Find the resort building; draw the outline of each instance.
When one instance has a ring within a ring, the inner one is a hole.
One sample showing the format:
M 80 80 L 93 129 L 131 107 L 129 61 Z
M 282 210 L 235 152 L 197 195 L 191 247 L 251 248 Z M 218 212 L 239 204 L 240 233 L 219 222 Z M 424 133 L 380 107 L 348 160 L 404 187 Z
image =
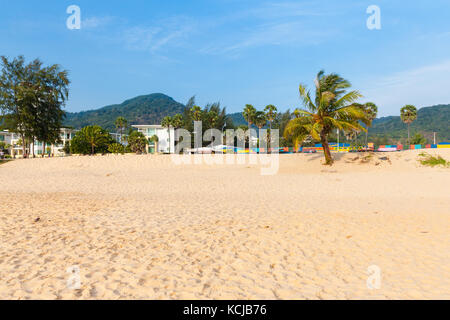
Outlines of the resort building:
M 76 132 L 75 130 L 66 128 L 62 128 L 60 134 L 60 144 L 46 145 L 44 151 L 44 143 L 36 141 L 30 144 L 26 149 L 29 155 L 32 155 L 34 150 L 34 155 L 49 154 L 53 156 L 64 156 L 65 154 L 63 150 L 64 147 L 67 142 L 71 141 Z M 18 134 L 7 131 L 0 131 L 0 142 L 4 142 L 11 147 L 9 149 L 9 154 L 14 157 L 19 157 L 19 158 L 23 156 L 22 141 Z
M 170 128 L 170 140 L 169 137 L 169 130 L 166 128 L 164 128 L 160 125 L 133 125 L 132 127 L 136 128 L 139 132 L 143 133 L 145 137 L 149 140 L 148 150 L 146 151 L 149 153 L 175 153 L 175 132 L 174 128 Z M 158 142 L 155 143 L 150 140 L 154 136 L 158 136 Z

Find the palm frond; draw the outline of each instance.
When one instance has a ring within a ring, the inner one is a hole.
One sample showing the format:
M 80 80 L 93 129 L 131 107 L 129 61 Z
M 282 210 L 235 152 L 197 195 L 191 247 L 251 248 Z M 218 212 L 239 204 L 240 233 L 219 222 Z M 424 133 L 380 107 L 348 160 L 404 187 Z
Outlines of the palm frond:
M 312 102 L 309 90 L 307 90 L 307 87 L 301 84 L 299 87 L 300 96 L 303 101 L 303 103 L 305 106 L 307 108 L 312 111 L 318 110 L 317 109 L 316 105 Z
M 360 92 L 356 91 L 352 91 L 347 93 L 340 98 L 334 103 L 335 107 L 339 108 L 345 106 L 349 104 L 353 104 L 355 102 L 359 99 L 363 97 L 363 96 Z

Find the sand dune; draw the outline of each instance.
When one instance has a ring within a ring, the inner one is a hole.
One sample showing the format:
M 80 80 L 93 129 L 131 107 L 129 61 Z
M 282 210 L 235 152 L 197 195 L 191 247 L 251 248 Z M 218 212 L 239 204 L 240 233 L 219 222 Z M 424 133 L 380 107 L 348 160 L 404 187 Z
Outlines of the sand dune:
M 22 160 L 0 165 L 0 299 L 330 299 L 450 299 L 450 169 L 422 167 L 417 161 L 418 150 L 365 158 L 352 154 L 337 155 L 337 164 L 330 168 L 321 165 L 322 155 L 280 155 L 280 170 L 275 176 L 261 176 L 258 165 L 175 165 L 168 156 L 110 156 Z M 368 267 L 374 265 L 381 269 L 381 287 L 377 291 L 367 288 Z M 81 287 L 76 289 L 67 286 L 71 266 L 79 266 Z M 450 160 L 450 150 L 427 150 Z

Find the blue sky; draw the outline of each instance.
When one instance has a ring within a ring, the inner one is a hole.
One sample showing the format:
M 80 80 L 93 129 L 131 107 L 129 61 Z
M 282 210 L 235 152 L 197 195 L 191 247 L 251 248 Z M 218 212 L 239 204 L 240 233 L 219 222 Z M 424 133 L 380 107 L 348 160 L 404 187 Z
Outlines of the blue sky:
M 0 54 L 12 57 L 22 54 L 28 59 L 39 57 L 47 64 L 58 63 L 70 71 L 71 91 L 67 111 L 79 111 L 121 102 L 135 96 L 157 92 L 164 93 L 183 103 L 196 94 L 198 105 L 219 101 L 231 112 L 241 111 L 246 102 L 261 108 L 268 104 L 274 104 L 281 110 L 294 109 L 301 106 L 298 96 L 298 85 L 302 82 L 311 86 L 315 75 L 320 69 L 338 73 L 349 80 L 366 97 L 361 101 L 373 101 L 379 105 L 381 116 L 398 115 L 400 107 L 406 104 L 414 104 L 420 107 L 450 102 L 450 0 L 417 0 L 408 2 L 399 0 L 339 1 L 332 0 L 310 1 L 199 0 L 183 1 L 174 0 L 162 1 L 145 0 L 115 1 L 54 0 L 40 1 L 19 0 L 13 1 L 0 0 Z M 66 10 L 69 5 L 77 5 L 81 8 L 82 30 L 67 30 L 66 25 L 67 15 Z M 366 9 L 370 5 L 378 5 L 381 10 L 381 30 L 368 30 Z

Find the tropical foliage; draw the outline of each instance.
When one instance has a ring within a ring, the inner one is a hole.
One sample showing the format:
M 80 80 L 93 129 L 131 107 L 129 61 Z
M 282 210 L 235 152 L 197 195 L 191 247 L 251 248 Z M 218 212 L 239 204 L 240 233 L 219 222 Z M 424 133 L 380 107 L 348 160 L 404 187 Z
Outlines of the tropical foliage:
M 315 94 L 314 99 L 311 95 L 306 86 L 300 85 L 299 90 L 301 99 L 306 109 L 300 111 L 301 116 L 290 121 L 284 133 L 285 137 L 293 140 L 296 145 L 301 144 L 309 134 L 314 140 L 321 142 L 324 149 L 325 159 L 326 164 L 331 165 L 333 161 L 330 150 L 328 140 L 329 136 L 335 128 L 347 132 L 359 132 L 367 130 L 360 123 L 360 121 L 369 124 L 364 108 L 355 102 L 363 96 L 357 91 L 347 91 L 351 86 L 349 82 L 338 75 L 333 73 L 327 75 L 321 70 L 317 75 L 315 82 Z
M 270 129 L 272 128 L 272 124 L 276 118 L 278 109 L 277 111 L 277 109 L 276 106 L 272 105 L 269 105 L 265 107 L 264 111 L 266 115 L 266 119 L 269 123 L 269 127 Z
M 169 153 L 171 153 L 171 140 L 170 129 L 173 125 L 173 120 L 172 118 L 167 116 L 162 120 L 161 125 L 163 128 L 167 128 L 169 140 Z
M 108 152 L 109 152 L 113 154 L 124 154 L 126 150 L 125 151 L 125 147 L 122 144 L 118 143 L 112 143 L 112 144 L 108 146 Z
M 410 126 L 417 118 L 417 109 L 415 106 L 411 105 L 406 105 L 401 109 L 400 114 L 401 120 L 408 125 L 408 144 L 410 144 Z
M 421 134 L 420 133 L 416 133 L 411 140 L 410 144 L 411 143 L 413 145 L 425 145 L 427 143 L 427 139 Z
M 107 131 L 99 126 L 89 126 L 84 128 L 77 132 L 71 142 L 70 146 L 70 150 L 72 154 L 82 154 L 86 155 L 88 154 L 93 155 L 97 153 L 101 153 L 103 154 L 108 152 L 108 147 L 115 142 Z
M 366 115 L 367 121 L 368 119 L 368 124 L 366 127 L 366 134 L 365 145 L 367 148 L 368 141 L 368 137 L 369 127 L 372 126 L 372 122 L 377 118 L 378 110 L 378 108 L 375 103 L 369 102 L 364 105 L 364 111 Z
M 54 144 L 60 140 L 60 130 L 65 114 L 63 107 L 68 98 L 69 92 L 69 85 L 68 72 L 61 69 L 59 65 L 44 66 L 38 58 L 26 65 L 24 56 L 20 56 L 11 60 L 3 56 L 1 58 L 2 72 L 0 76 L 0 112 L 4 114 L 2 118 L 2 126 L 20 135 L 22 142 L 23 155 L 26 155 L 26 145 L 37 140 L 44 143 L 43 149 L 46 150 L 46 144 Z
M 123 140 L 123 137 L 124 131 L 127 127 L 128 125 L 128 121 L 123 117 L 118 117 L 115 122 L 116 129 L 117 129 L 120 135 L 120 141 L 122 144 Z
M 256 111 L 256 112 L 253 119 L 254 124 L 260 129 L 261 129 L 267 124 L 267 120 L 266 115 L 263 111 Z
M 250 104 L 247 104 L 244 109 L 242 114 L 247 122 L 248 126 L 248 128 L 251 128 L 251 126 L 254 122 L 255 116 L 257 111 L 256 110 L 254 106 Z
M 146 147 L 148 143 L 148 141 L 145 136 L 140 132 L 136 131 L 132 131 L 128 138 L 128 145 L 131 151 L 137 154 L 141 154 L 146 152 Z

